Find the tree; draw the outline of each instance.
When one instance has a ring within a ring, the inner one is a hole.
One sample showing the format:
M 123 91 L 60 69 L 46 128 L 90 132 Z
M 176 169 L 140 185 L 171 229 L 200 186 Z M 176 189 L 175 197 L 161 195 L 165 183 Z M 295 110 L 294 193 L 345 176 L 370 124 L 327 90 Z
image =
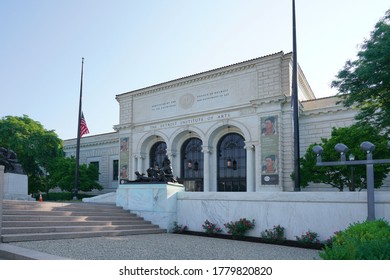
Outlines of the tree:
M 52 163 L 51 169 L 52 171 L 48 177 L 49 181 L 48 183 L 51 187 L 58 187 L 62 190 L 72 192 L 74 191 L 75 175 L 75 169 L 76 163 L 74 157 L 67 158 L 63 157 L 64 158 L 57 158 L 57 160 Z M 94 189 L 101 190 L 104 188 L 98 183 L 99 173 L 98 168 L 92 164 L 87 165 L 85 164 L 79 164 L 79 181 L 78 190 L 88 192 Z
M 355 155 L 355 160 L 362 160 L 366 159 L 366 154 L 360 149 L 360 144 L 365 141 L 372 142 L 376 147 L 372 157 L 375 159 L 390 158 L 390 151 L 387 146 L 387 139 L 379 134 L 379 129 L 373 127 L 368 125 L 363 126 L 356 124 L 349 127 L 339 128 L 333 128 L 330 139 L 322 138 L 320 145 L 324 150 L 322 157 L 323 162 L 340 160 L 340 154 L 333 149 L 337 143 L 342 143 L 349 147 L 349 151 L 347 157 L 351 154 Z M 365 165 L 349 166 L 320 167 L 316 166 L 316 156 L 312 150 L 313 146 L 318 145 L 317 143 L 310 145 L 303 158 L 301 158 L 301 186 L 304 187 L 308 186 L 310 182 L 317 183 L 326 183 L 342 191 L 346 188 L 353 192 L 357 188 L 366 188 L 366 172 Z M 374 170 L 375 187 L 378 188 L 382 185 L 383 181 L 390 170 L 390 165 L 375 165 Z
M 50 172 L 49 167 L 56 158 L 64 156 L 63 151 L 63 143 L 62 141 L 53 130 L 47 130 L 38 122 L 33 120 L 26 115 L 22 117 L 9 116 L 3 117 L 0 121 L 0 147 L 2 147 L 13 150 L 17 155 L 18 160 L 21 164 L 28 177 L 28 187 L 30 193 L 35 193 L 41 190 L 48 172 Z
M 363 43 L 360 50 L 357 55 L 357 59 L 353 61 L 349 60 L 345 63 L 344 67 L 337 75 L 331 86 L 337 88 L 341 97 L 342 97 L 344 106 L 349 107 L 355 107 L 360 110 L 356 118 L 358 122 L 362 123 L 371 124 L 379 128 L 385 133 L 390 133 L 390 41 L 390 10 L 388 10 L 383 18 L 376 24 L 374 29 L 371 33 L 370 38 Z

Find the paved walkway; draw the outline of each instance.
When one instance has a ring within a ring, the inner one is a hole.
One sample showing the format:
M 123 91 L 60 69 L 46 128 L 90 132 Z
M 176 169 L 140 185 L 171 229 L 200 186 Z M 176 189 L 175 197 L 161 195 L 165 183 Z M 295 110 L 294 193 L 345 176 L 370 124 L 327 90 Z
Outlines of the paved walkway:
M 22 242 L 7 243 L 12 247 L 24 250 L 26 254 L 30 254 L 37 253 L 37 259 L 64 259 L 64 258 L 76 260 L 307 260 L 320 259 L 318 255 L 319 251 L 314 250 L 275 245 L 205 237 L 188 235 L 172 234 L 151 234 L 147 235 L 140 235 L 109 237 L 87 238 Z M 2 255 L 0 249 L 0 258 L 5 258 Z

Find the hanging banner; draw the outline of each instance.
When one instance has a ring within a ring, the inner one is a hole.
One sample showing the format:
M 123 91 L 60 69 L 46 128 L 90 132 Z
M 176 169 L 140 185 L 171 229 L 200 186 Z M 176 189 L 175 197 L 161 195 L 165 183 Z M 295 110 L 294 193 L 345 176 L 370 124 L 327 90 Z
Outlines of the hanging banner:
M 262 117 L 261 120 L 261 179 L 262 185 L 278 185 L 279 183 L 278 165 L 279 159 L 278 160 L 279 150 L 278 122 L 278 116 L 269 116 L 267 117 Z
M 120 141 L 120 179 L 128 179 L 129 158 L 129 138 L 127 137 L 125 138 L 121 138 Z

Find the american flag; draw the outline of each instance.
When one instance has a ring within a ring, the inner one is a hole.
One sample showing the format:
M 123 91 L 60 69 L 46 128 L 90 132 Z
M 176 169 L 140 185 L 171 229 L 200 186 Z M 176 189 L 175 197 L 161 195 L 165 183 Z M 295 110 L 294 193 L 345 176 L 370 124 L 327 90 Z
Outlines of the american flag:
M 89 130 L 86 123 L 83 113 L 82 112 L 80 123 L 80 136 L 81 138 L 84 134 L 88 134 L 89 132 Z

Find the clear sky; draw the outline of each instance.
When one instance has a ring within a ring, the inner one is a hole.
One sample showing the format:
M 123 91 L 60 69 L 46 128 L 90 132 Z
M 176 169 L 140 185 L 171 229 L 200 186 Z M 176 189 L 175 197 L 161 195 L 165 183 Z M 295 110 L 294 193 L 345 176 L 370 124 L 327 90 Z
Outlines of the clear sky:
M 91 135 L 113 131 L 112 126 L 119 123 L 119 108 L 115 95 L 209 70 L 282 51 L 288 53 L 292 51 L 292 0 L 77 0 L 0 0 L 0 117 L 9 115 L 18 116 L 25 114 L 42 124 L 46 129 L 55 130 L 61 139 L 76 138 L 80 81 L 81 58 L 85 56 L 83 88 L 83 110 Z M 316 96 L 323 97 L 335 94 L 335 90 L 330 88 L 330 82 L 348 59 L 353 59 L 364 39 L 368 38 L 376 23 L 390 7 L 389 0 L 296 0 L 297 51 L 298 61 Z

